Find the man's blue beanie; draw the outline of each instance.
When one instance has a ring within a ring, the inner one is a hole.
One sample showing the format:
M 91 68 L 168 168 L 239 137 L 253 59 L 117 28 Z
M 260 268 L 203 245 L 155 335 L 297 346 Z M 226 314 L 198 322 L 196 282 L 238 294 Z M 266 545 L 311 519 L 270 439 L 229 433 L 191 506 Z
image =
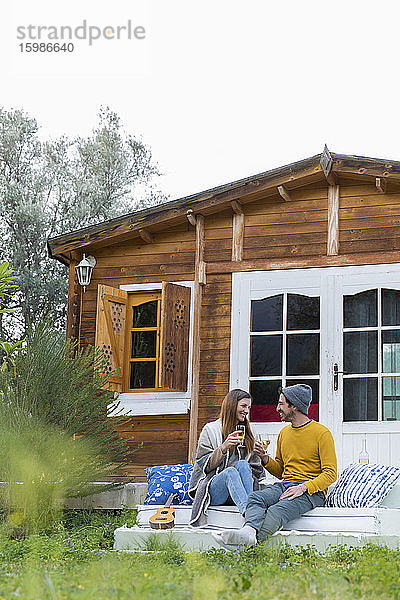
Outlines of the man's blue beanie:
M 299 409 L 303 413 L 308 416 L 308 410 L 311 403 L 312 397 L 312 389 L 309 385 L 305 384 L 297 384 L 295 385 L 286 387 L 282 389 L 282 393 L 288 401 Z

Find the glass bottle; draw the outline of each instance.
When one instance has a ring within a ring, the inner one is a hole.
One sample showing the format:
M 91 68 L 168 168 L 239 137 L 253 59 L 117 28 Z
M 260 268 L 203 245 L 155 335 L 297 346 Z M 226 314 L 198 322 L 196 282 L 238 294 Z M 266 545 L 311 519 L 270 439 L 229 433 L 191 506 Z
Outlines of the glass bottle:
M 357 461 L 361 464 L 368 464 L 369 462 L 369 455 L 366 449 L 366 437 L 364 437 L 362 441 L 362 449 L 359 455 L 359 460 Z

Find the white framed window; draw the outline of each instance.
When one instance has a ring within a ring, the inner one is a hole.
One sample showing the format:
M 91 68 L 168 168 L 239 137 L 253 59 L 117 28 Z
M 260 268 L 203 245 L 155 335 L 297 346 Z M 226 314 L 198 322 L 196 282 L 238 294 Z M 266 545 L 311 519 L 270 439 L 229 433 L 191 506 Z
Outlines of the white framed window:
M 156 415 L 179 414 L 186 414 L 190 407 L 190 403 L 192 387 L 192 365 L 193 343 L 193 302 L 190 302 L 189 344 L 188 353 L 188 358 L 187 387 L 186 391 L 160 391 L 154 389 L 143 391 L 127 391 L 117 394 L 123 414 L 132 415 Z M 119 289 L 133 295 L 136 293 L 145 295 L 152 292 L 161 294 L 162 286 L 162 282 L 157 283 L 137 284 L 131 284 L 121 285 Z M 132 351 L 128 348 L 129 357 L 128 360 L 130 368 L 137 370 L 137 366 L 142 367 L 143 363 L 139 363 L 143 360 L 150 365 L 154 359 L 148 361 L 142 359 L 136 360 L 132 359 Z M 183 286 L 191 289 L 191 295 L 193 295 L 194 282 L 190 281 L 180 281 L 178 282 L 170 282 L 178 286 Z M 124 378 L 131 383 L 134 379 L 139 380 L 138 375 L 128 375 Z M 139 327 L 132 329 L 131 335 L 137 335 Z M 157 329 L 157 327 L 149 327 L 147 335 L 147 337 L 152 329 Z M 137 384 L 130 383 L 126 385 L 130 387 Z

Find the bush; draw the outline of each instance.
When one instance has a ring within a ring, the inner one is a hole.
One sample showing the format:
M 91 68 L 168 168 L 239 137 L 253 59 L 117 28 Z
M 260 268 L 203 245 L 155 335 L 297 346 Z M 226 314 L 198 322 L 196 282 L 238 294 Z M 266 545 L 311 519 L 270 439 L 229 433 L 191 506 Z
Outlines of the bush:
M 108 375 L 104 375 L 104 360 L 98 348 L 78 351 L 45 321 L 36 327 L 30 327 L 23 348 L 15 358 L 15 368 L 0 373 L 0 480 L 9 483 L 3 487 L 2 497 L 7 506 L 17 508 L 34 528 L 46 525 L 48 520 L 59 507 L 62 499 L 69 496 L 86 495 L 94 491 L 92 482 L 111 480 L 118 469 L 132 462 L 132 452 L 115 430 L 125 422 L 126 417 L 119 416 L 118 403 L 114 401 L 114 393 L 107 388 Z

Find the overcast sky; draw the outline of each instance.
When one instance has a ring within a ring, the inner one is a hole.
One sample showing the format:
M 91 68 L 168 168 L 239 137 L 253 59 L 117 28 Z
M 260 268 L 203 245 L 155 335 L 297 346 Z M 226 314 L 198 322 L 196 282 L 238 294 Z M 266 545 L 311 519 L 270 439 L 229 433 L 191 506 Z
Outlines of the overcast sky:
M 0 105 L 6 108 L 19 107 L 38 119 L 44 136 L 87 135 L 94 125 L 100 105 L 108 105 L 119 114 L 127 130 L 139 136 L 150 146 L 164 176 L 160 187 L 175 198 L 267 170 L 321 152 L 325 143 L 335 152 L 400 160 L 399 48 L 400 3 L 396 0 L 384 1 L 337 0 L 333 3 L 319 1 L 219 0 L 113 0 L 70 0 L 62 4 L 46 0 L 6 0 L 1 26 L 2 79 Z M 21 52 L 20 43 L 39 41 L 28 37 L 28 25 L 54 27 L 40 34 L 45 43 L 51 30 L 55 42 L 55 27 L 87 27 L 108 28 L 107 36 L 115 35 L 117 26 L 128 27 L 128 19 L 132 26 L 145 28 L 145 39 L 126 39 L 127 30 L 120 29 L 120 39 L 74 40 L 74 52 Z

